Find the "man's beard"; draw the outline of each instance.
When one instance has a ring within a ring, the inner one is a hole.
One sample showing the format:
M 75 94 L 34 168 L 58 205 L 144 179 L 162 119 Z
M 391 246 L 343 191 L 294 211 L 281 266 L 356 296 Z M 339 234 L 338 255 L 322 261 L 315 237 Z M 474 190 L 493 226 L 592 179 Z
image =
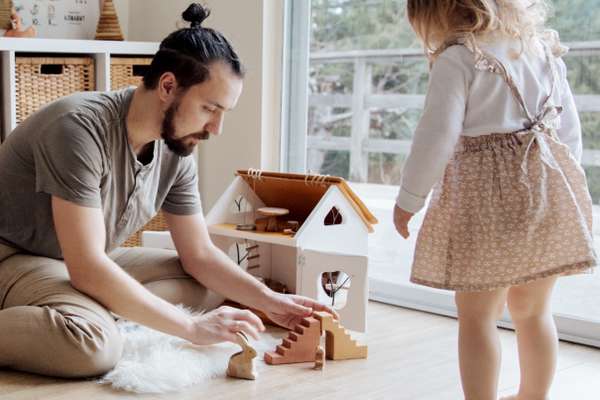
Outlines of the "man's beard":
M 186 136 L 183 138 L 175 138 L 175 126 L 174 121 L 179 105 L 179 99 L 176 99 L 169 107 L 166 112 L 162 124 L 162 129 L 161 136 L 167 146 L 172 152 L 181 157 L 189 156 L 193 151 L 195 147 L 195 144 L 191 143 L 186 144 L 185 141 L 191 137 L 195 137 L 199 140 L 207 140 L 209 137 L 209 132 L 205 131 L 191 134 Z

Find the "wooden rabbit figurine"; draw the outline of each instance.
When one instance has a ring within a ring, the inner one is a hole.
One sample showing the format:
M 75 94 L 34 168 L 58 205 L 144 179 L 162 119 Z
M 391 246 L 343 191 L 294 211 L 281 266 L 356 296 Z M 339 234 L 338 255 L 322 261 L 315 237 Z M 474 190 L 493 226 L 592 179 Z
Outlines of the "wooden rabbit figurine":
M 252 380 L 256 380 L 257 374 L 253 360 L 257 355 L 256 350 L 252 347 L 250 345 L 246 336 L 243 332 L 237 332 L 238 344 L 242 347 L 242 351 L 234 354 L 230 358 L 227 371 L 227 375 L 231 377 Z

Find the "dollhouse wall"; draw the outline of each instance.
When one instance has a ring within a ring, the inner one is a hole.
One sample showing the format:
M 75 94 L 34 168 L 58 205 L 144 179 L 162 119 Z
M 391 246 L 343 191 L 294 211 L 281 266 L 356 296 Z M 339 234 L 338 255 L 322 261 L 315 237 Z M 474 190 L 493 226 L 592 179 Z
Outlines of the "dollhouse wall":
M 253 241 L 244 241 L 244 239 L 213 234 L 211 234 L 211 238 L 214 244 L 232 258 L 233 261 L 236 262 L 236 242 L 240 246 L 242 255 L 245 254 L 244 244 L 248 243 L 252 245 L 256 244 L 259 246 L 257 251 L 253 251 L 252 254 L 257 254 L 260 256 L 256 259 L 250 260 L 251 261 L 245 260 L 239 265 L 245 270 L 247 270 L 248 265 L 258 265 L 261 267 L 247 271 L 255 276 L 266 277 L 271 277 L 272 259 L 272 245 L 268 243 L 264 243 Z
M 296 235 L 299 248 L 334 253 L 357 255 L 367 255 L 368 243 L 368 230 L 363 221 L 357 214 L 348 200 L 337 187 L 331 186 L 321 199 L 299 231 Z M 325 219 L 334 206 L 341 215 L 343 221 L 338 225 L 325 225 Z
M 258 251 L 252 253 L 260 255 L 258 258 L 249 261 L 245 260 L 240 264 L 243 269 L 247 269 L 248 265 L 259 265 L 261 267 L 247 271 L 253 275 L 272 279 L 285 285 L 289 291 L 295 293 L 298 286 L 299 272 L 296 267 L 297 263 L 297 249 L 294 247 L 267 243 L 253 240 L 249 241 L 245 241 L 244 239 L 213 234 L 212 233 L 211 237 L 215 245 L 231 257 L 236 262 L 236 242 L 241 250 L 241 255 L 245 254 L 244 244 L 248 243 L 252 245 L 258 245 Z
M 289 291 L 295 294 L 299 285 L 298 283 L 300 275 L 297 266 L 297 248 L 289 246 L 277 245 L 271 245 L 271 278 L 286 285 Z
M 255 210 L 265 205 L 255 194 L 248 184 L 240 177 L 236 176 L 231 184 L 222 195 L 214 206 L 206 216 L 206 221 L 207 225 L 223 223 L 237 224 L 242 223 L 254 223 L 255 213 L 246 207 Z M 240 197 L 244 197 L 242 212 L 235 211 L 236 203 Z

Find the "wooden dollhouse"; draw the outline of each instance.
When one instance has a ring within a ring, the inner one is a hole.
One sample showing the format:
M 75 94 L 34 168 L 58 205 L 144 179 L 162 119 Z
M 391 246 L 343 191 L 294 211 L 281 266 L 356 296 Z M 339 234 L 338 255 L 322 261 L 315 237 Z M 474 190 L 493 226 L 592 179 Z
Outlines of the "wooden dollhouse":
M 307 175 L 250 170 L 237 172 L 236 177 L 206 216 L 206 222 L 213 242 L 243 268 L 253 275 L 270 282 L 275 282 L 289 292 L 304 295 L 332 305 L 340 313 L 341 323 L 348 329 L 365 332 L 368 295 L 368 263 L 367 258 L 368 236 L 377 220 L 342 178 L 319 175 Z M 145 232 L 143 238 L 144 245 L 155 245 L 157 233 Z M 284 228 L 279 230 L 266 229 L 274 224 Z

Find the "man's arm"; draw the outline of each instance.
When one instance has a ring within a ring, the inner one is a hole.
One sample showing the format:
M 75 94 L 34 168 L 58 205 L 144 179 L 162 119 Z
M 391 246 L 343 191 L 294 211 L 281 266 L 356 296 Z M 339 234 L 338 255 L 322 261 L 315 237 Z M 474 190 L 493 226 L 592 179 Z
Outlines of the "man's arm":
M 337 316 L 334 310 L 309 298 L 293 295 L 285 296 L 272 291 L 238 266 L 224 253 L 212 243 L 202 213 L 198 213 L 191 215 L 176 215 L 165 212 L 166 219 L 176 248 L 185 271 L 210 289 L 219 293 L 230 299 L 265 312 L 272 320 L 286 327 L 291 327 L 300 322 L 301 318 L 311 315 L 312 311 L 327 311 Z
M 112 261 L 105 253 L 105 228 L 101 209 L 80 206 L 53 195 L 52 206 L 55 228 L 71 280 L 71 284 L 78 290 L 90 296 L 118 315 L 160 331 L 186 339 L 198 344 L 206 344 L 229 340 L 235 342 L 235 331 L 242 330 L 256 338 L 256 331 L 264 328 L 258 319 L 249 313 L 227 308 L 218 309 L 214 312 L 195 317 L 191 317 L 173 305 L 154 295 Z

